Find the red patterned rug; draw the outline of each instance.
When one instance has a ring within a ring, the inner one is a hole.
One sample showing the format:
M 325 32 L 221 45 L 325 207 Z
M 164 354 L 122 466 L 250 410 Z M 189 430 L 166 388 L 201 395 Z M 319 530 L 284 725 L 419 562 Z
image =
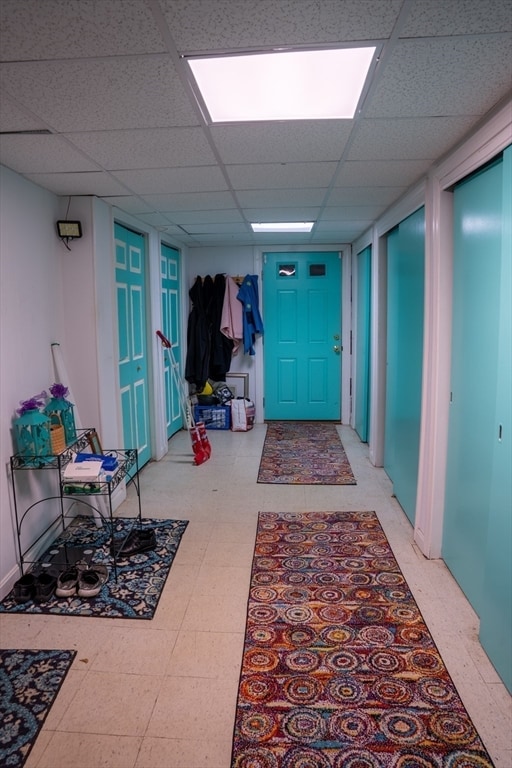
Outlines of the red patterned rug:
M 260 513 L 253 565 L 244 651 L 233 742 L 232 768 L 493 768 L 491 761 L 463 705 L 395 559 L 375 512 L 313 512 L 309 513 Z
M 352 485 L 356 483 L 350 464 L 334 424 L 321 422 L 302 422 L 285 421 L 281 422 L 270 422 L 267 427 L 257 481 L 261 483 L 341 485 Z

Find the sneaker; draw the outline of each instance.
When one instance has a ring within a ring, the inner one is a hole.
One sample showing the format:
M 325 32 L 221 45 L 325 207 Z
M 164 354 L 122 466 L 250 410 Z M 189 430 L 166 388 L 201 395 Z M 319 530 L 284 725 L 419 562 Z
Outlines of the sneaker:
M 72 567 L 60 573 L 57 579 L 57 584 L 55 592 L 56 596 L 61 597 L 69 597 L 76 594 L 78 583 L 78 576 L 79 572 L 76 567 Z
M 36 602 L 45 602 L 51 598 L 55 590 L 57 582 L 56 576 L 49 572 L 45 571 L 37 575 L 35 579 L 35 593 L 34 598 Z
M 35 596 L 35 575 L 28 573 L 21 577 L 18 581 L 16 581 L 13 587 L 13 596 L 16 603 L 24 603 L 30 601 Z
M 78 571 L 78 585 L 77 592 L 78 596 L 88 598 L 98 595 L 102 587 L 108 579 L 108 570 L 106 566 L 99 564 L 92 564 L 93 567 Z

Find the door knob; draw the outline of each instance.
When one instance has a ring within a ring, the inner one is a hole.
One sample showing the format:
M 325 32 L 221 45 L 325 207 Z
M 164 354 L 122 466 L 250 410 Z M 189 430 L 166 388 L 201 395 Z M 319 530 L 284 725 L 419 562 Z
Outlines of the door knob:
M 339 346 L 337 345 L 336 344 L 333 348 L 336 354 L 340 354 L 340 350 L 341 351 Z

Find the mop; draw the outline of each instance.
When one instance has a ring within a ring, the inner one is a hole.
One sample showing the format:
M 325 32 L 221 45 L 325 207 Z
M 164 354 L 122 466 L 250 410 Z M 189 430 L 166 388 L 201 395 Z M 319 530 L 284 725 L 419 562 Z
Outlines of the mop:
M 162 332 L 158 330 L 156 333 L 161 342 L 163 347 L 167 350 L 170 366 L 180 399 L 180 404 L 184 423 L 190 434 L 194 458 L 194 465 L 200 465 L 209 459 L 211 454 L 211 446 L 206 433 L 206 429 L 203 422 L 195 422 L 184 380 L 178 375 L 178 364 L 173 353 L 171 342 L 166 338 Z

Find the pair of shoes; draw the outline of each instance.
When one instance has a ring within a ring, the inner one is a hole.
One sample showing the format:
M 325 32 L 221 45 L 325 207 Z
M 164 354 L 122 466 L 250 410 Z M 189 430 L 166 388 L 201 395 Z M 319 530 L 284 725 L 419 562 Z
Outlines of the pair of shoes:
M 108 571 L 107 567 L 101 564 L 93 564 L 91 568 L 85 563 L 79 562 L 59 574 L 55 592 L 58 597 L 70 597 L 76 594 L 81 597 L 92 597 L 97 595 L 108 578 Z
M 133 529 L 125 539 L 115 539 L 111 547 L 111 553 L 116 557 L 128 557 L 134 554 L 150 550 L 156 548 L 156 539 L 155 532 L 153 528 L 147 529 Z
M 44 602 L 50 599 L 55 590 L 57 582 L 56 576 L 46 570 L 38 574 L 28 573 L 23 575 L 13 586 L 13 595 L 16 603 L 25 603 L 31 600 L 38 602 Z

